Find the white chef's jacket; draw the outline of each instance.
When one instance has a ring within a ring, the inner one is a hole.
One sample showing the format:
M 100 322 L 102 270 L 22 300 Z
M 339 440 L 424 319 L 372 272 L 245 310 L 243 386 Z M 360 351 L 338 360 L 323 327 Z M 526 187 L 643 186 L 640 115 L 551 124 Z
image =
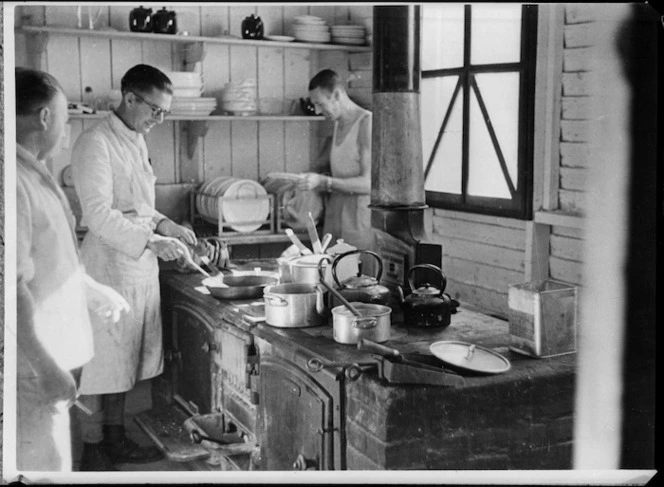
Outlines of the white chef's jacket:
M 149 162 L 147 147 L 143 136 L 128 127 L 112 112 L 98 124 L 80 135 L 73 148 L 72 163 L 74 185 L 81 204 L 82 218 L 81 224 L 89 228 L 81 247 L 81 254 L 88 273 L 100 282 L 112 287 L 126 298 L 132 310 L 116 327 L 93 320 L 95 347 L 95 358 L 82 370 L 81 389 L 83 394 L 93 394 L 123 392 L 131 389 L 136 381 L 150 378 L 161 373 L 163 366 L 160 305 L 157 256 L 145 246 L 157 225 L 165 217 L 155 209 L 155 177 Z

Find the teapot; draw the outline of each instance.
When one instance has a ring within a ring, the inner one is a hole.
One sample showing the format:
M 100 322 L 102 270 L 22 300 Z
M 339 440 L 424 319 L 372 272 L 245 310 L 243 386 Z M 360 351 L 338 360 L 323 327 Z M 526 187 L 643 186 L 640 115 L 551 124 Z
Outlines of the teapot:
M 129 22 L 130 30 L 134 32 L 152 32 L 153 27 L 152 24 L 152 8 L 143 8 L 141 5 L 139 8 L 135 8 L 130 11 L 129 16 Z
M 390 292 L 388 288 L 379 284 L 383 268 L 383 262 L 379 255 L 374 252 L 367 250 L 359 250 L 357 249 L 337 255 L 332 262 L 332 276 L 338 291 L 347 301 L 387 305 L 390 298 Z M 364 254 L 372 256 L 377 262 L 378 266 L 375 277 L 361 274 L 361 262 L 356 276 L 352 276 L 341 283 L 337 276 L 336 270 L 337 266 L 341 260 L 353 254 Z
M 409 327 L 433 327 L 444 328 L 450 324 L 454 304 L 449 296 L 443 294 L 447 281 L 441 269 L 431 264 L 419 264 L 410 268 L 407 275 L 408 282 L 412 291 L 405 299 L 401 286 L 397 287 L 404 318 L 404 324 Z M 412 278 L 413 272 L 418 269 L 428 269 L 434 271 L 439 275 L 441 283 L 439 289 L 428 284 L 416 289 Z
M 176 14 L 175 11 L 167 11 L 164 6 L 162 9 L 158 11 L 152 16 L 153 30 L 155 33 L 172 34 L 176 34 L 177 30 Z
M 264 26 L 263 22 L 260 17 L 256 17 L 253 13 L 242 21 L 241 25 L 242 37 L 245 39 L 254 39 L 258 40 L 263 39 L 264 31 Z
M 316 115 L 316 109 L 314 105 L 311 101 L 310 98 L 301 98 L 299 99 L 300 105 L 300 107 L 302 111 L 305 115 Z

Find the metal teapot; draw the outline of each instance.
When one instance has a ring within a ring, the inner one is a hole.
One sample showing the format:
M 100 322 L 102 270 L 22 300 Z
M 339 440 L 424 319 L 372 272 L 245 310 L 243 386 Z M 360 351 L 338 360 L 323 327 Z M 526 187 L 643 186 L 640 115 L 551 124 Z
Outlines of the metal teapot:
M 379 284 L 383 268 L 383 262 L 379 255 L 372 251 L 356 249 L 337 255 L 333 261 L 331 270 L 333 279 L 340 294 L 350 302 L 357 302 L 387 305 L 390 297 L 390 292 L 388 288 Z M 378 265 L 375 277 L 361 274 L 361 260 L 358 270 L 358 274 L 347 279 L 341 283 L 337 277 L 336 268 L 340 261 L 344 258 L 355 254 L 366 254 L 371 256 L 377 261 Z
M 241 25 L 242 37 L 245 39 L 254 39 L 258 40 L 263 39 L 264 33 L 264 26 L 263 22 L 261 18 L 251 14 L 242 21 Z
M 411 327 L 433 327 L 442 328 L 447 327 L 450 323 L 453 305 L 452 301 L 449 296 L 443 294 L 447 281 L 441 269 L 436 266 L 429 264 L 419 264 L 410 268 L 407 275 L 408 282 L 412 290 L 411 294 L 404 298 L 403 290 L 399 285 L 398 290 L 399 295 L 404 318 L 404 325 Z M 439 289 L 432 286 L 428 283 L 421 287 L 416 289 L 412 277 L 413 272 L 417 269 L 429 269 L 439 274 L 441 283 Z
M 152 19 L 153 26 L 153 30 L 155 33 L 172 34 L 176 34 L 177 28 L 176 12 L 167 10 L 165 7 L 153 14 Z

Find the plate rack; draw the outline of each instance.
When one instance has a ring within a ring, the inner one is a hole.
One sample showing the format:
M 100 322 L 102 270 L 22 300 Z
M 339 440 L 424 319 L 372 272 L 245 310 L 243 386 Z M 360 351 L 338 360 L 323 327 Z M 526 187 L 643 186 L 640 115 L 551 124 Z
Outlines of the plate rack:
M 198 210 L 196 202 L 198 196 L 216 199 L 217 215 L 216 236 L 225 237 L 255 235 L 269 235 L 281 233 L 281 213 L 277 207 L 277 202 L 272 194 L 260 195 L 256 195 L 250 198 L 237 198 L 211 195 L 197 190 L 193 190 L 190 194 L 190 210 L 194 226 L 209 226 L 213 225 L 205 219 Z M 264 201 L 267 200 L 269 209 L 268 214 L 264 220 L 257 220 L 237 221 L 229 222 L 224 216 L 224 204 L 241 201 Z M 257 225 L 260 224 L 260 228 L 250 231 L 237 231 L 233 227 L 248 225 Z

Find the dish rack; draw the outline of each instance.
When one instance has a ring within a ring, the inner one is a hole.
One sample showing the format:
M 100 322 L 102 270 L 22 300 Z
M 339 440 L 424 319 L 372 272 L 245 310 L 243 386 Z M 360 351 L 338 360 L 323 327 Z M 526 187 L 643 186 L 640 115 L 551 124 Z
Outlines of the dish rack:
M 223 237 L 231 236 L 264 235 L 270 235 L 282 232 L 282 224 L 281 213 L 277 207 L 277 201 L 273 194 L 260 195 L 256 195 L 250 198 L 237 198 L 221 196 L 217 196 L 194 189 L 190 194 L 190 213 L 192 216 L 192 223 L 197 229 L 197 234 L 204 236 L 213 236 L 216 230 L 216 236 Z M 261 220 L 234 221 L 230 222 L 225 218 L 224 211 L 224 204 L 231 202 L 237 203 L 238 200 L 261 201 L 268 201 L 269 212 L 266 218 Z M 216 225 L 206 220 L 198 210 L 196 202 L 197 196 L 202 196 L 216 199 L 217 215 L 218 221 Z M 250 231 L 238 231 L 232 227 L 261 225 L 258 229 Z

